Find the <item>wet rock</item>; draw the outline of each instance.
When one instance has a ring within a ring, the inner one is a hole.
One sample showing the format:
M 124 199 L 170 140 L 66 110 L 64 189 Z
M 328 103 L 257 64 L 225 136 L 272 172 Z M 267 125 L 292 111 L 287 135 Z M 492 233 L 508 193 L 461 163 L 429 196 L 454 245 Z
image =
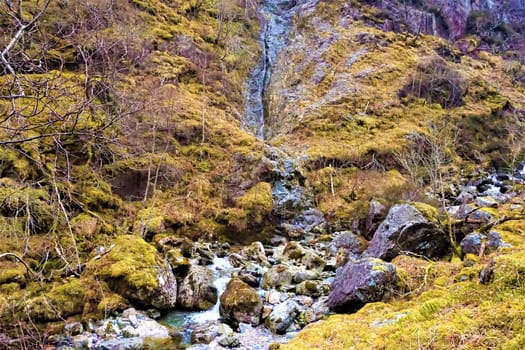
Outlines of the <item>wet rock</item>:
M 495 199 L 489 196 L 484 196 L 480 197 L 477 197 L 475 201 L 477 206 L 483 208 L 497 208 L 498 206 L 498 201 Z
M 391 260 L 404 250 L 431 258 L 437 258 L 446 255 L 450 249 L 450 245 L 447 236 L 440 228 L 437 223 L 437 212 L 434 208 L 422 203 L 415 204 L 403 204 L 397 205 L 391 208 L 386 218 L 381 224 L 376 231 L 368 249 L 363 253 L 367 256 L 370 256 L 386 260 Z
M 72 323 L 67 323 L 64 327 L 64 332 L 68 335 L 73 336 L 81 334 L 84 330 L 82 323 L 78 322 L 70 322 Z
M 247 262 L 247 258 L 246 260 L 242 255 L 234 253 L 229 256 L 229 258 L 230 264 L 234 267 L 240 267 L 244 266 Z
M 292 300 L 288 300 L 275 306 L 272 311 L 268 318 L 266 319 L 265 324 L 272 332 L 279 334 L 284 334 L 293 322 L 301 310 L 300 305 L 296 302 Z
M 214 256 L 215 256 L 208 246 L 197 247 L 197 252 L 199 255 L 199 265 L 203 265 L 203 266 L 207 265 L 211 265 L 213 262 Z
M 274 288 L 289 287 L 292 283 L 293 277 L 293 273 L 290 268 L 285 265 L 281 264 L 271 267 L 266 273 L 263 278 L 262 284 L 262 288 L 268 290 Z
M 319 279 L 320 274 L 316 271 L 308 270 L 301 268 L 294 271 L 293 280 L 294 283 L 300 283 L 304 281 L 310 280 L 314 280 Z
M 215 322 L 205 322 L 205 323 L 193 325 L 192 327 L 191 342 L 194 344 L 208 344 L 212 342 L 216 338 L 218 334 L 219 325 Z
M 112 290 L 130 300 L 146 306 L 152 306 L 159 309 L 170 309 L 176 307 L 177 283 L 171 268 L 164 258 L 159 255 L 154 247 L 145 242 L 142 238 L 132 235 L 123 235 L 116 238 L 113 248 L 99 259 L 90 261 L 87 266 L 86 271 L 95 277 L 105 281 Z
M 378 301 L 382 300 L 388 292 L 394 289 L 397 279 L 395 265 L 370 257 L 354 262 L 350 262 L 337 272 L 336 277 L 331 286 L 331 290 L 328 301 L 328 306 L 333 310 L 340 312 L 353 312 L 360 308 L 366 303 Z
M 251 287 L 237 278 L 232 278 L 228 284 L 225 292 L 220 297 L 220 313 L 226 322 L 236 327 L 241 322 L 257 325 L 260 323 L 260 318 L 263 304 L 255 289 Z
M 137 310 L 133 308 L 128 308 L 122 312 L 122 318 L 129 320 L 129 321 L 131 325 L 132 326 L 136 328 L 138 325 Z
M 191 265 L 185 277 L 179 282 L 178 297 L 177 304 L 182 308 L 190 310 L 206 310 L 212 307 L 216 304 L 218 297 L 216 288 L 213 284 L 213 272 L 208 268 L 196 265 Z
M 237 276 L 238 278 L 250 286 L 255 288 L 259 287 L 259 280 L 257 277 L 246 271 L 241 271 Z
M 481 251 L 482 243 L 486 238 L 486 236 L 476 232 L 475 232 L 467 234 L 460 243 L 460 246 L 464 254 L 472 254 L 479 255 L 480 251 Z
M 253 261 L 267 267 L 270 266 L 264 247 L 261 242 L 253 242 L 248 246 L 244 247 L 241 251 L 240 255 L 241 255 L 247 260 Z

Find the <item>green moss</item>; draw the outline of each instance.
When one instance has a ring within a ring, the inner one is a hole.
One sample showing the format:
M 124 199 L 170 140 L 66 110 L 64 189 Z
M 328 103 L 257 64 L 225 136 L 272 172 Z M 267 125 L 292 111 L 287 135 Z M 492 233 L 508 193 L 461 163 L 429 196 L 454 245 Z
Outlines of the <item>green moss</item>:
M 153 207 L 149 208 L 143 209 L 137 213 L 137 217 L 134 226 L 134 232 L 144 237 L 161 233 L 165 231 L 165 223 L 166 221 L 159 208 Z
M 411 202 L 410 204 L 418 210 L 425 218 L 434 223 L 438 223 L 439 221 L 439 214 L 436 208 L 428 204 L 419 202 Z
M 83 313 L 85 290 L 81 282 L 78 278 L 71 278 L 67 283 L 56 286 L 48 292 L 44 294 L 28 300 L 24 307 L 25 311 L 30 318 L 37 321 L 57 321 L 70 316 Z
M 137 289 L 143 288 L 150 291 L 154 290 L 158 284 L 156 273 L 157 258 L 155 248 L 148 244 L 142 239 L 136 236 L 127 235 L 117 237 L 115 241 L 115 245 L 105 258 L 105 264 L 98 269 L 98 273 L 102 278 L 118 279 L 122 278 L 131 286 Z
M 270 213 L 273 207 L 273 202 L 271 186 L 268 182 L 261 182 L 249 189 L 249 190 L 236 200 L 236 204 L 241 208 L 253 212 L 257 216 L 268 214 Z

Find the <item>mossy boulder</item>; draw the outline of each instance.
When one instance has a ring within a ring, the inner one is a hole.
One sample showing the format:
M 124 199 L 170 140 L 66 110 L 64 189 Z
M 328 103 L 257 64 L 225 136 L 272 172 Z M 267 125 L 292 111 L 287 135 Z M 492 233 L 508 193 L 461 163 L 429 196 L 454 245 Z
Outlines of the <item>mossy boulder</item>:
M 237 278 L 233 278 L 228 284 L 226 290 L 220 297 L 220 314 L 228 323 L 235 327 L 240 323 L 248 323 L 254 325 L 259 325 L 263 306 L 261 298 L 258 295 L 256 290 Z
M 268 290 L 274 288 L 280 288 L 285 289 L 292 284 L 292 282 L 294 275 L 293 271 L 287 266 L 283 264 L 279 264 L 281 265 L 276 265 L 270 268 L 265 274 L 263 278 L 262 284 L 262 288 Z
M 328 302 L 330 308 L 338 312 L 353 312 L 357 310 L 367 303 L 379 301 L 395 290 L 397 280 L 396 269 L 394 265 L 371 257 L 358 261 L 347 263 L 343 268 L 339 270 L 332 284 Z
M 55 286 L 49 291 L 28 301 L 24 308 L 27 317 L 34 321 L 43 322 L 58 321 L 73 315 L 81 314 L 84 308 L 85 294 L 85 288 L 78 278 L 72 278 L 64 284 Z
M 438 224 L 437 213 L 436 209 L 428 205 L 421 203 L 404 203 L 392 207 L 389 212 L 386 218 L 377 229 L 371 242 L 364 254 L 370 256 L 390 261 L 402 252 L 410 252 L 430 258 L 438 258 L 444 256 L 450 251 L 451 247 L 450 243 L 446 235 Z
M 133 302 L 162 309 L 169 309 L 176 306 L 177 284 L 175 277 L 169 265 L 158 253 L 154 247 L 145 242 L 142 238 L 132 235 L 123 235 L 116 238 L 114 245 L 108 252 L 99 259 L 90 261 L 87 268 L 88 273 L 92 273 L 97 278 L 104 280 L 112 290 Z

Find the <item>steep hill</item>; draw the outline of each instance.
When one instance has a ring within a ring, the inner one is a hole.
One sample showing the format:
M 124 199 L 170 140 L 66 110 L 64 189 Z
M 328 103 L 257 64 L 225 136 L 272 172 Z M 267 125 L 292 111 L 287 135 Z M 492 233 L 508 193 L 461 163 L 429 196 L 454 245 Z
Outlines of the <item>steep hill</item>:
M 0 1 L 0 329 L 6 329 L 0 347 L 27 332 L 34 339 L 36 330 L 60 331 L 66 318 L 99 319 L 128 306 L 145 307 L 149 299 L 156 299 L 154 307 L 169 309 L 173 304 L 159 287 L 156 273 L 180 274 L 190 264 L 185 258 L 203 257 L 200 244 L 229 242 L 235 252 L 253 241 L 276 244 L 281 237 L 313 245 L 332 240 L 334 233 L 349 230 L 370 242 L 378 223 L 369 220 L 375 202 L 387 209 L 398 202 L 415 201 L 428 203 L 440 209 L 439 224 L 448 235 L 450 253 L 438 262 L 408 257 L 397 262 L 398 268 L 406 270 L 406 289 L 387 303 L 370 304 L 356 314 L 334 316 L 303 331 L 288 348 L 396 348 L 407 345 L 434 348 L 520 347 L 523 315 L 517 311 L 523 307 L 521 253 L 523 249 L 523 185 L 511 176 L 525 159 L 525 8 L 521 1 L 375 0 L 365 1 L 137 0 L 49 1 Z M 490 210 L 491 220 L 474 229 L 466 219 L 452 220 L 445 209 L 459 202 L 462 186 L 479 184 L 485 172 L 504 172 L 513 194 Z M 475 229 L 496 230 L 511 247 L 474 257 L 463 254 L 458 242 Z M 492 263 L 494 283 L 480 284 L 478 274 Z M 307 230 L 309 215 L 323 224 Z M 306 235 L 293 237 L 297 229 Z

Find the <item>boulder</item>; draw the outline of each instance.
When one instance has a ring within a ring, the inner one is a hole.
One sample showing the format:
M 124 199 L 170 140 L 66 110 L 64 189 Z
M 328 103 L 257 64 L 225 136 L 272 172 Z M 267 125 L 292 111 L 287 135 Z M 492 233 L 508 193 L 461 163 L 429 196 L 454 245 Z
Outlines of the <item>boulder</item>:
M 301 306 L 296 302 L 292 300 L 288 300 L 275 306 L 270 314 L 266 319 L 265 324 L 271 331 L 278 334 L 282 334 L 286 333 L 286 331 L 294 321 L 297 316 L 302 310 Z
M 406 251 L 421 255 L 430 258 L 438 258 L 447 254 L 450 249 L 450 244 L 447 236 L 440 228 L 437 222 L 437 210 L 429 205 L 418 203 L 408 204 L 408 203 L 397 205 L 391 208 L 386 218 L 377 229 L 369 246 L 363 255 L 390 261 L 402 252 Z
M 258 295 L 256 290 L 237 278 L 232 278 L 228 284 L 225 291 L 220 297 L 220 314 L 225 320 L 228 323 L 235 327 L 241 322 L 255 325 L 259 325 L 263 304 L 261 299 Z
M 140 237 L 133 235 L 124 235 L 117 237 L 112 248 L 98 259 L 91 260 L 87 265 L 86 272 L 93 276 L 106 282 L 114 292 L 130 300 L 145 306 L 150 306 L 160 309 L 170 309 L 176 307 L 177 291 L 177 282 L 171 268 L 164 258 L 160 256 L 155 248 L 147 243 Z
M 464 254 L 472 254 L 479 255 L 482 245 L 483 242 L 486 238 L 486 236 L 482 234 L 475 232 L 467 234 L 461 241 L 460 244 L 461 249 Z
M 265 274 L 263 278 L 262 284 L 262 288 L 267 290 L 274 288 L 287 287 L 292 284 L 293 277 L 294 275 L 290 268 L 285 265 L 281 264 L 271 267 Z
M 213 284 L 213 272 L 208 268 L 197 265 L 191 265 L 186 275 L 183 279 L 179 281 L 177 301 L 177 305 L 184 309 L 193 310 L 206 310 L 212 307 L 216 304 L 218 297 L 216 288 Z
M 389 291 L 393 290 L 397 281 L 396 269 L 394 265 L 375 258 L 368 257 L 355 262 L 350 262 L 339 270 L 331 286 L 331 290 L 328 301 L 328 306 L 333 310 L 340 312 L 353 312 L 362 307 L 364 304 L 381 300 L 387 295 Z
M 368 239 L 371 239 L 372 234 L 379 224 L 385 217 L 387 212 L 387 208 L 382 204 L 375 200 L 371 200 L 369 204 L 369 208 L 367 216 L 364 218 L 359 218 L 355 220 L 352 225 L 353 229 L 361 235 Z

